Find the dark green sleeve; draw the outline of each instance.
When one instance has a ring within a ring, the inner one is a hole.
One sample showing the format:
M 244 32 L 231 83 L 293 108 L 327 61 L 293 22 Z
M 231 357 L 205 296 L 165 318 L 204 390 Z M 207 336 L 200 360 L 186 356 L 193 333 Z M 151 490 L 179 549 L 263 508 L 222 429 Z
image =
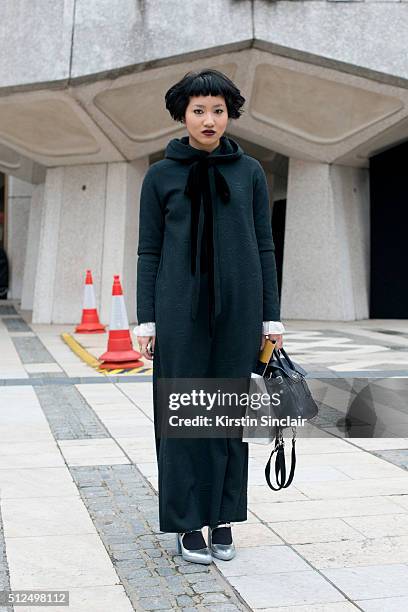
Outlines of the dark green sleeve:
M 143 180 L 140 196 L 139 229 L 139 234 L 137 272 L 137 315 L 138 323 L 155 322 L 155 306 L 154 302 L 156 278 L 161 255 L 164 225 L 164 217 L 159 196 L 155 182 L 155 174 L 150 167 Z
M 254 177 L 253 204 L 253 216 L 262 270 L 263 282 L 263 321 L 280 321 L 280 309 L 276 267 L 275 254 L 275 248 L 273 240 L 271 222 L 271 214 L 267 181 L 263 168 L 258 161 Z

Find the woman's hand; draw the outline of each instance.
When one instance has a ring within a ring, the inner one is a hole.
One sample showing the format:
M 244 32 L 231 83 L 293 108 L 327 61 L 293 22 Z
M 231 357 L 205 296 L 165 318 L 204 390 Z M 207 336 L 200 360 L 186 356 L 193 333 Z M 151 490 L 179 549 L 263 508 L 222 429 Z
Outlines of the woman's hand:
M 149 360 L 153 360 L 153 356 L 155 343 L 155 336 L 137 336 L 137 340 L 139 344 L 139 350 L 142 356 Z M 151 341 L 151 346 L 150 344 Z
M 260 349 L 261 351 L 263 348 L 265 343 L 265 339 L 268 338 L 272 341 L 276 340 L 277 344 L 276 345 L 278 349 L 282 348 L 283 344 L 283 334 L 269 334 L 268 336 L 262 335 L 262 337 Z

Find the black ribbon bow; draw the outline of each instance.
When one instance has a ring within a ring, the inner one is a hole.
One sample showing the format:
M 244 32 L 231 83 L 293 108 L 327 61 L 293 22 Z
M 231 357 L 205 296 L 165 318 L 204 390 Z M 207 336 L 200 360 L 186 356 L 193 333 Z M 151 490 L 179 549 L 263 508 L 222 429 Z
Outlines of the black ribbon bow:
M 192 306 L 192 318 L 195 319 L 197 315 L 200 287 L 201 272 L 208 272 L 209 288 L 209 333 L 212 338 L 215 318 L 221 311 L 221 301 L 219 287 L 218 268 L 214 262 L 213 219 L 213 206 L 209 172 L 213 170 L 215 188 L 221 199 L 226 204 L 230 199 L 230 190 L 227 182 L 216 165 L 219 160 L 215 157 L 201 156 L 192 162 L 184 192 L 191 200 L 191 272 L 195 277 Z

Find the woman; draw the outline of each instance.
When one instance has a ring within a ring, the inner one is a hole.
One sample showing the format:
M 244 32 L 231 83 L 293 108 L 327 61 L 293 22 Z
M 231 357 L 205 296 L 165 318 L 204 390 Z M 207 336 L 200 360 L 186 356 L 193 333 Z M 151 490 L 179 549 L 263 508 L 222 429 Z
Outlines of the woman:
M 247 520 L 248 444 L 237 438 L 174 439 L 158 436 L 157 378 L 248 377 L 255 366 L 265 336 L 275 340 L 281 348 L 283 327 L 280 322 L 278 291 L 267 184 L 263 168 L 257 160 L 245 154 L 239 144 L 224 135 L 229 119 L 238 119 L 245 100 L 231 80 L 219 71 L 208 68 L 197 73 L 188 73 L 165 93 L 166 107 L 173 118 L 185 125 L 189 136 L 172 139 L 166 147 L 165 158 L 151 165 L 146 174 L 141 188 L 137 277 L 137 313 L 138 325 L 135 329 L 142 354 L 153 362 L 153 390 L 159 497 L 160 530 L 176 533 L 177 550 L 188 561 L 210 564 L 214 556 L 227 561 L 237 554 L 232 538 L 231 523 Z M 208 526 L 208 547 L 201 531 L 202 526 Z

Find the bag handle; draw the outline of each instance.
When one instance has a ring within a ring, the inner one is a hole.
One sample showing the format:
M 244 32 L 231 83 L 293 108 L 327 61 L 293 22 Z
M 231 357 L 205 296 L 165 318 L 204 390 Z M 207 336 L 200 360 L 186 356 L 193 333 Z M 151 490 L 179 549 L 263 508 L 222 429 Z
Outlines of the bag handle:
M 269 366 L 271 361 L 275 355 L 277 361 L 281 369 L 285 371 L 286 370 L 285 366 L 282 361 L 282 359 L 280 353 L 283 349 L 278 349 L 276 345 L 275 346 L 273 349 L 271 357 L 269 362 L 268 365 Z
M 288 363 L 290 367 L 292 370 L 296 370 L 296 369 L 293 363 L 283 347 L 280 350 L 282 354 Z
M 277 491 L 290 485 L 294 477 L 296 462 L 296 454 L 295 447 L 296 435 L 292 437 L 291 468 L 288 480 L 285 484 L 286 476 L 286 469 L 284 449 L 284 441 L 281 428 L 278 428 L 278 433 L 275 440 L 275 447 L 272 451 L 265 468 L 265 476 L 269 487 L 274 490 Z M 275 474 L 278 488 L 275 488 L 272 484 L 270 478 L 270 471 L 272 455 L 277 451 L 275 466 Z M 281 478 L 279 478 L 279 474 L 281 474 Z
M 275 353 L 276 361 L 278 362 L 279 366 L 282 370 L 288 374 L 289 374 L 288 371 L 287 367 L 288 366 L 283 363 L 281 353 L 289 366 L 290 370 L 291 370 L 295 372 L 297 371 L 293 363 L 290 358 L 286 352 L 283 348 L 279 349 L 275 347 L 274 347 L 271 358 L 271 361 L 273 356 Z M 270 361 L 268 364 L 269 365 Z

